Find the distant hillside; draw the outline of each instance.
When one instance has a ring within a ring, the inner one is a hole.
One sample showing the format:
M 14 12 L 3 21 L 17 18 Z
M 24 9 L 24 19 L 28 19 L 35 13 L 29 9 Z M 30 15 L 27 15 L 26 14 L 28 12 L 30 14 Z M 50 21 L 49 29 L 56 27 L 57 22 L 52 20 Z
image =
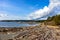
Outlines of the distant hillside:
M 0 20 L 0 22 L 44 22 L 46 20 Z

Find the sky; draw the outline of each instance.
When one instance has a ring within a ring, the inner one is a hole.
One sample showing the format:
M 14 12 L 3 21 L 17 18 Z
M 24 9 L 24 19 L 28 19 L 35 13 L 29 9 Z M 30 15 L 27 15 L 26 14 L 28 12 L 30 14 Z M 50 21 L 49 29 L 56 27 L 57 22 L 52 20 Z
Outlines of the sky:
M 52 16 L 58 14 L 60 14 L 60 0 L 0 0 L 0 20 L 43 20 L 47 19 L 48 16 Z

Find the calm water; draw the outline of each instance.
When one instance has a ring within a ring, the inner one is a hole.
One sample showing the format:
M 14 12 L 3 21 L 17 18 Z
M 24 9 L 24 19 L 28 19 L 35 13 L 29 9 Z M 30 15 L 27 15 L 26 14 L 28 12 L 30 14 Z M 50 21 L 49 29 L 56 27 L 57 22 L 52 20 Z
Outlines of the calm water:
M 34 26 L 38 24 L 33 24 L 23 23 L 11 22 L 0 22 L 0 27 L 22 27 L 33 26 Z

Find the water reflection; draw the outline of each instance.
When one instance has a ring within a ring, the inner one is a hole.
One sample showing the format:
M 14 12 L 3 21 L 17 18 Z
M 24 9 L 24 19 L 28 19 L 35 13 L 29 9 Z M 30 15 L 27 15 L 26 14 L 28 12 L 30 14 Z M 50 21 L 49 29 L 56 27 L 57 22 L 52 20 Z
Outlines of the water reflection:
M 34 26 L 38 24 L 35 23 L 30 24 L 28 23 L 23 23 L 11 22 L 0 22 L 0 27 L 23 27 L 30 26 Z

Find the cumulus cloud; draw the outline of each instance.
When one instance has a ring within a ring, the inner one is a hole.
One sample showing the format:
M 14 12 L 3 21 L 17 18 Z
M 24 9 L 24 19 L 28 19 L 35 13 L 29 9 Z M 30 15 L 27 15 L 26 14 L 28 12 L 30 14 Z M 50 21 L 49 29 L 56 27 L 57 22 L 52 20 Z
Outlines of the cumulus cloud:
M 52 16 L 53 15 L 60 14 L 60 0 L 50 0 L 50 2 L 47 8 L 47 6 L 46 6 L 42 9 L 37 10 L 34 12 L 30 13 L 28 18 L 31 19 L 35 19 L 43 17 L 49 15 Z M 51 15 L 50 15 L 50 14 L 51 14 Z
M 39 10 L 34 11 L 34 12 L 30 13 L 28 16 L 22 18 L 23 17 L 17 16 L 10 14 L 8 12 L 5 12 L 5 11 L 0 11 L 0 20 L 11 20 L 11 19 L 14 20 L 14 19 L 27 19 L 27 20 L 31 20 L 31 19 L 39 19 L 40 17 L 41 19 L 47 19 L 47 17 L 46 16 L 49 15 L 49 16 L 52 16 L 57 14 L 60 14 L 60 0 L 50 0 L 50 2 L 48 6 L 45 6 L 43 9 L 39 9 Z M 14 10 L 17 11 L 17 10 L 21 10 L 18 7 L 12 6 L 7 3 L 4 3 L 4 2 L 2 3 L 2 2 L 0 2 L 0 9 L 2 9 L 2 8 L 9 8 Z M 37 5 L 37 6 L 39 6 Z M 33 9 L 33 8 L 32 8 Z M 43 18 L 42 17 L 43 17 Z M 46 18 L 45 18 L 46 17 Z
M 42 9 L 40 9 L 34 12 L 29 15 L 31 19 L 33 19 L 41 17 L 47 14 L 47 11 L 50 9 L 46 6 Z M 45 13 L 45 14 L 44 15 L 44 13 Z

